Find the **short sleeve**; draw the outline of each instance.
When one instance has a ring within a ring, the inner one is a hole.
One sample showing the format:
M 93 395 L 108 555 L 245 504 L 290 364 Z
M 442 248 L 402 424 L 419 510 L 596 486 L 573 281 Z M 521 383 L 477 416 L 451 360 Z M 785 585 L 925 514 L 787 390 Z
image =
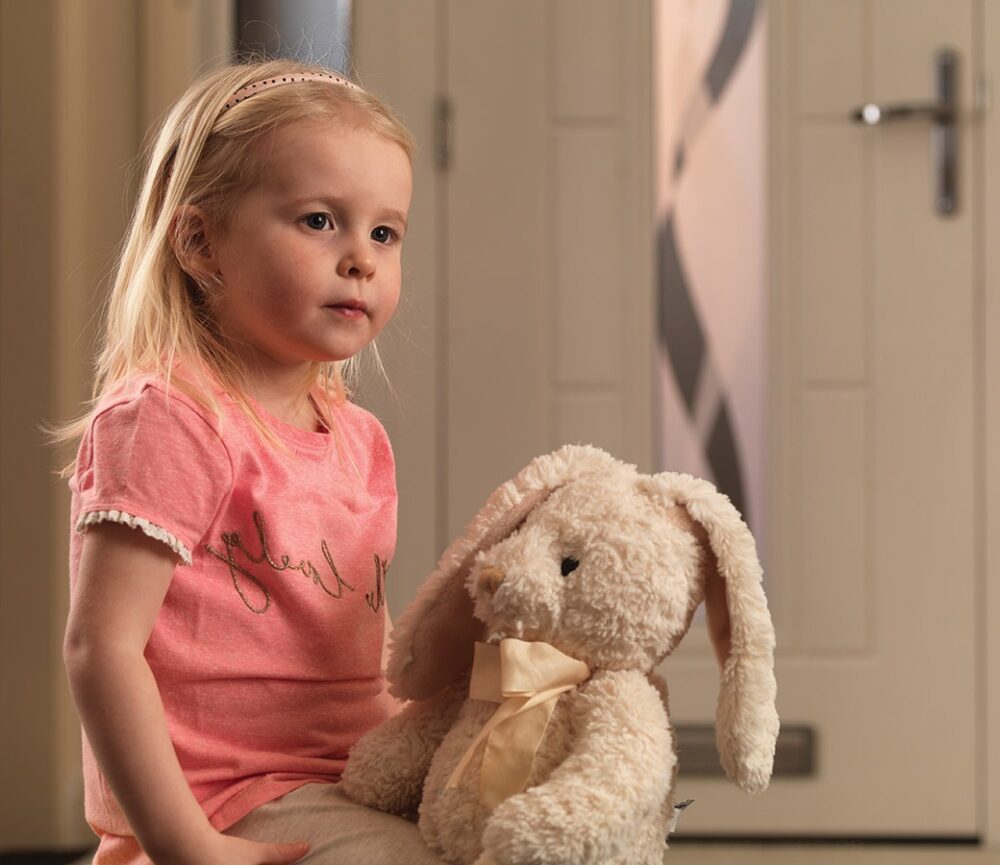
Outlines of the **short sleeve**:
M 233 471 L 229 454 L 219 434 L 197 410 L 178 398 L 149 385 L 136 396 L 98 412 L 81 442 L 75 488 L 79 501 L 76 530 L 83 533 L 89 525 L 110 520 L 137 528 L 168 545 L 189 566 L 192 562 L 192 551 L 210 529 L 218 511 L 232 489 Z

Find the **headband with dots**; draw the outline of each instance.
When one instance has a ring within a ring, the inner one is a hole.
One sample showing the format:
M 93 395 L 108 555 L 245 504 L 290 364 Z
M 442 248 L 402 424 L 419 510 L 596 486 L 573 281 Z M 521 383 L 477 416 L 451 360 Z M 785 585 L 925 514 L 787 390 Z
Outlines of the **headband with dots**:
M 263 80 L 245 86 L 234 93 L 224 105 L 220 111 L 220 115 L 241 102 L 265 90 L 275 87 L 293 83 L 309 81 L 318 81 L 341 85 L 356 90 L 361 90 L 355 83 L 333 73 L 295 73 Z
M 219 112 L 220 116 L 232 107 L 261 92 L 270 88 L 298 82 L 316 81 L 344 86 L 356 90 L 362 90 L 356 84 L 340 76 L 330 73 L 318 73 L 295 73 L 254 82 L 239 89 L 232 95 Z M 169 181 L 172 175 L 173 161 L 176 151 L 176 144 L 165 159 L 164 173 L 165 179 Z

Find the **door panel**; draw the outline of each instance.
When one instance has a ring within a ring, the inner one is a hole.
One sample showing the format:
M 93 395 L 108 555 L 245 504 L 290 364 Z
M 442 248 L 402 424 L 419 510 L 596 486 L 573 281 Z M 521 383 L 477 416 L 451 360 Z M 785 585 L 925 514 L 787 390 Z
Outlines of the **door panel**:
M 490 492 L 537 455 L 572 441 L 598 445 L 626 460 L 648 467 L 651 433 L 649 398 L 652 319 L 649 173 L 648 52 L 634 48 L 648 37 L 648 3 L 609 4 L 600 0 L 447 0 L 447 91 L 452 109 L 452 157 L 447 177 L 446 301 L 447 341 L 446 427 L 447 519 L 449 538 L 459 533 Z
M 977 834 L 975 589 L 977 564 L 976 245 L 977 200 L 970 97 L 974 68 L 973 2 L 849 2 L 775 2 L 769 4 L 771 53 L 771 180 L 772 428 L 767 590 L 777 624 L 779 708 L 783 723 L 809 725 L 817 731 L 816 773 L 812 778 L 775 779 L 767 795 L 748 800 L 723 781 L 682 779 L 679 793 L 699 801 L 684 817 L 682 832 L 855 836 L 864 835 L 969 836 Z M 959 212 L 947 218 L 934 213 L 929 124 L 918 121 L 862 129 L 848 119 L 850 110 L 865 102 L 929 101 L 933 96 L 932 58 L 943 45 L 957 49 L 960 58 Z M 703 642 L 695 640 L 664 665 L 672 688 L 674 720 L 703 722 L 712 717 L 716 674 Z

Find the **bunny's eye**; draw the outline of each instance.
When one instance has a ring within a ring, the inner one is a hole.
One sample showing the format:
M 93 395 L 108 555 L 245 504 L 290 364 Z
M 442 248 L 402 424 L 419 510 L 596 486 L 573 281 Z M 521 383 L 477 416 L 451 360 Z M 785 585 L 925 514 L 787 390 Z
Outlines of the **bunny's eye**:
M 564 577 L 579 567 L 579 563 L 575 558 L 567 557 L 562 560 L 561 567 L 561 573 Z

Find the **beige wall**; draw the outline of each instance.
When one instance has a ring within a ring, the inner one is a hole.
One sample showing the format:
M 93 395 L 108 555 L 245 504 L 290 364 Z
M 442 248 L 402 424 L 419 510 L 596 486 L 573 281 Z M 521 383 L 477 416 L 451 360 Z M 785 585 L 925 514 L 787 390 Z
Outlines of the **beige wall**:
M 985 684 L 983 727 L 986 753 L 985 790 L 982 806 L 986 838 L 994 849 L 1000 849 L 1000 449 L 997 445 L 1000 440 L 1000 113 L 997 102 L 997 89 L 1000 85 L 1000 5 L 993 0 L 984 0 L 982 35 L 987 84 L 993 91 L 993 104 L 986 114 L 983 153 L 976 157 L 984 159 L 985 186 L 983 191 L 985 264 L 983 277 L 985 318 L 983 343 L 985 347 L 985 458 L 986 462 L 985 501 L 981 522 L 986 541 L 984 572 L 981 585 L 982 611 L 980 622 L 984 638 L 982 673 L 981 679 Z
M 0 797 L 0 850 L 81 846 L 94 840 L 82 819 L 78 722 L 62 675 L 61 642 L 67 607 L 68 488 L 52 471 L 73 454 L 56 454 L 45 446 L 37 424 L 65 420 L 78 413 L 90 394 L 91 364 L 103 298 L 138 183 L 136 159 L 144 130 L 182 90 L 197 70 L 226 56 L 228 3 L 223 0 L 36 0 L 0 3 L 0 180 L 3 188 L 0 227 L 0 470 L 3 482 L 0 512 L 0 706 L 0 778 L 31 779 L 15 789 L 7 782 Z
M 65 483 L 51 473 L 60 464 L 36 428 L 42 420 L 63 420 L 77 411 L 88 394 L 89 367 L 103 281 L 125 224 L 127 168 L 139 145 L 137 43 L 121 36 L 137 31 L 137 6 L 124 0 L 83 4 L 81 2 L 0 3 L 3 127 L 2 151 L 3 197 L 0 284 L 2 291 L 2 431 L 3 491 L 0 590 L 3 704 L 14 709 L 0 715 L 4 776 L 33 779 L 15 790 L 5 785 L 0 816 L 0 847 L 73 845 L 89 840 L 80 815 L 79 730 L 64 681 L 60 649 L 67 604 L 68 494 Z M 99 51 L 102 63 L 87 62 Z
M 59 699 L 51 676 L 57 653 L 52 633 L 59 592 L 53 581 L 59 554 L 50 537 L 55 507 L 47 453 L 40 447 L 33 426 L 37 418 L 52 412 L 53 334 L 49 326 L 53 311 L 55 271 L 51 226 L 55 215 L 55 115 L 48 109 L 55 87 L 55 19 L 49 3 L 2 3 L 0 9 L 0 184 L 2 188 L 0 219 L 0 385 L 0 476 L 3 482 L 0 509 L 0 659 L 0 703 L 6 708 L 0 716 L 0 775 L 5 780 L 0 810 L 0 838 L 5 846 L 42 838 L 49 827 L 48 814 L 55 796 L 57 755 L 52 748 Z M 14 790 L 10 779 L 32 778 Z

